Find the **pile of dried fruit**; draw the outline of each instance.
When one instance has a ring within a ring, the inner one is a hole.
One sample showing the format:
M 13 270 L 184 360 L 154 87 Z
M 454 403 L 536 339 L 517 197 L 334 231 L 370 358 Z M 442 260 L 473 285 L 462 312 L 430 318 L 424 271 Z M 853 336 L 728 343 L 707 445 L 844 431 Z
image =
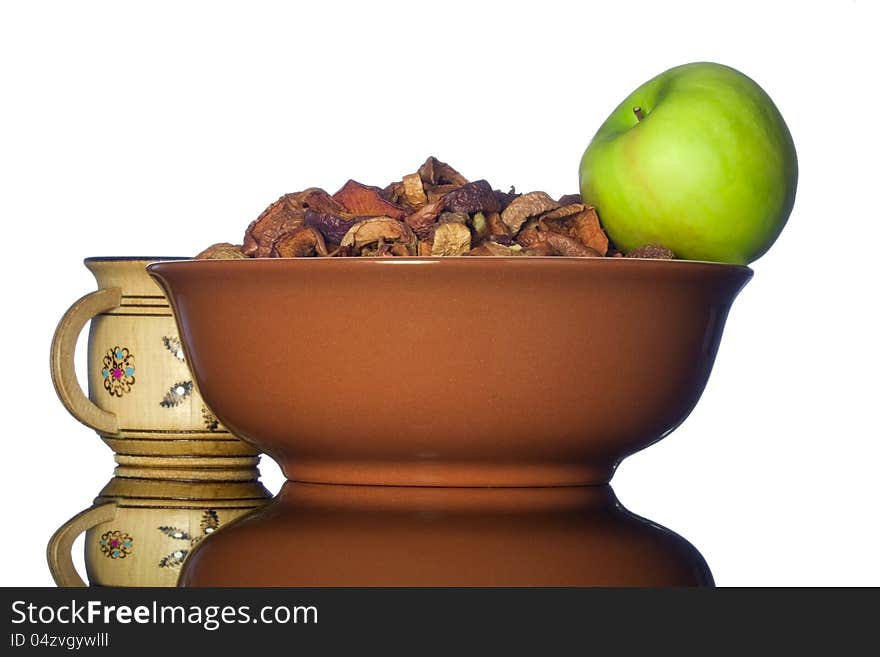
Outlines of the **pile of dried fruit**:
M 282 196 L 248 226 L 242 245 L 215 244 L 195 257 L 205 259 L 262 257 L 363 256 L 539 256 L 622 257 L 603 231 L 595 208 L 583 205 L 579 195 L 568 195 L 556 200 L 540 190 L 522 194 L 494 190 L 486 180 L 469 181 L 448 165 L 431 156 L 417 171 L 382 189 L 350 180 L 333 196 L 318 187 Z M 628 253 L 625 257 L 674 258 L 672 252 L 658 245 L 646 245 Z

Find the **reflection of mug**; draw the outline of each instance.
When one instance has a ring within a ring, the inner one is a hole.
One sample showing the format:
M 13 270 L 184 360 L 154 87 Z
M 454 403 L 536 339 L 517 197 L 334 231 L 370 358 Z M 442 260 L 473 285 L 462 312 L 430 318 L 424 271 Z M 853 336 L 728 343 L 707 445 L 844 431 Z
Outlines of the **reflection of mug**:
M 138 464 L 117 466 L 115 477 L 107 484 L 91 507 L 73 517 L 54 534 L 48 545 L 47 554 L 51 574 L 58 586 L 84 586 L 85 582 L 76 571 L 71 554 L 72 545 L 77 536 L 85 531 L 85 561 L 89 583 L 100 586 L 175 586 L 181 566 L 193 547 L 240 516 L 264 505 L 271 496 L 258 481 L 257 457 L 215 457 L 205 458 L 181 457 L 130 457 Z M 168 479 L 170 474 L 182 480 Z
M 226 431 L 203 402 L 190 374 L 170 306 L 161 289 L 146 273 L 145 266 L 158 258 L 88 258 L 84 263 L 97 279 L 99 289 L 74 303 L 59 323 L 51 348 L 51 372 L 57 393 L 66 408 L 80 421 L 96 430 L 115 451 L 127 454 L 245 455 L 257 453 Z M 74 352 L 79 332 L 91 320 L 88 350 L 88 398 L 82 390 L 74 372 Z

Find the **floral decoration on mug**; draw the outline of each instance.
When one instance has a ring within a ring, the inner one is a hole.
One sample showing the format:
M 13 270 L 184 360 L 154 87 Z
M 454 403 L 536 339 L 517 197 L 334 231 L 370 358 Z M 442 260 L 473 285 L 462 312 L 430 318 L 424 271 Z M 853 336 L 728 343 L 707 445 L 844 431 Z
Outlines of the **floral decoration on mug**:
M 112 396 L 120 397 L 124 394 L 129 392 L 135 381 L 135 366 L 134 357 L 128 348 L 116 346 L 109 350 L 103 359 L 103 366 L 102 373 L 105 390 Z
M 99 545 L 102 552 L 105 556 L 111 559 L 119 559 L 124 558 L 132 552 L 133 546 L 133 538 L 129 535 L 116 529 L 103 533 L 99 541 Z

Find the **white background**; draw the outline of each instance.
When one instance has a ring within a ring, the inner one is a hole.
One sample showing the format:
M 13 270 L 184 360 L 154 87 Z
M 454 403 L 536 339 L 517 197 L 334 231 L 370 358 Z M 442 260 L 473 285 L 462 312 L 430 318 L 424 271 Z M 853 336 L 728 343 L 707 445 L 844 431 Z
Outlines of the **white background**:
M 112 455 L 95 434 L 69 417 L 55 397 L 48 371 L 48 346 L 57 320 L 71 302 L 95 286 L 81 259 L 99 255 L 191 255 L 215 240 L 239 241 L 247 223 L 281 193 L 315 185 L 334 191 L 349 177 L 384 186 L 435 153 L 470 177 L 558 194 L 575 192 L 579 157 L 599 124 L 620 100 L 643 81 L 672 66 L 701 59 L 730 64 L 756 79 L 772 96 L 788 122 L 799 152 L 800 182 L 794 213 L 776 246 L 753 266 L 756 275 L 734 305 L 710 383 L 693 415 L 671 437 L 624 462 L 613 482 L 625 506 L 684 535 L 705 555 L 720 585 L 880 585 L 878 283 L 880 166 L 877 3 L 862 1 L 815 3 L 536 2 L 338 3 L 312 3 L 4 2 L 0 11 L 0 213 L 3 229 L 2 403 L 3 407 L 1 585 L 51 585 L 43 550 L 53 530 L 88 504 L 112 472 Z M 278 469 L 269 461 L 262 466 L 270 489 L 281 484 Z

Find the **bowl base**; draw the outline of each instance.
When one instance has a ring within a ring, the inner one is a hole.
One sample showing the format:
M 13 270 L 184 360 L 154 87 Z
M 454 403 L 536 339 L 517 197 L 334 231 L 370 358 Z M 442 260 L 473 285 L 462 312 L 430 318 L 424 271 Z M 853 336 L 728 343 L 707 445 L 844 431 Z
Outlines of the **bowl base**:
M 477 462 L 446 462 L 427 460 L 419 462 L 357 461 L 314 461 L 298 458 L 289 463 L 281 461 L 282 469 L 288 480 L 303 483 L 382 486 L 428 487 L 433 486 L 458 487 L 535 487 L 558 486 L 593 486 L 609 483 L 617 465 L 609 462 L 597 463 L 547 463 L 533 462 L 512 464 Z

